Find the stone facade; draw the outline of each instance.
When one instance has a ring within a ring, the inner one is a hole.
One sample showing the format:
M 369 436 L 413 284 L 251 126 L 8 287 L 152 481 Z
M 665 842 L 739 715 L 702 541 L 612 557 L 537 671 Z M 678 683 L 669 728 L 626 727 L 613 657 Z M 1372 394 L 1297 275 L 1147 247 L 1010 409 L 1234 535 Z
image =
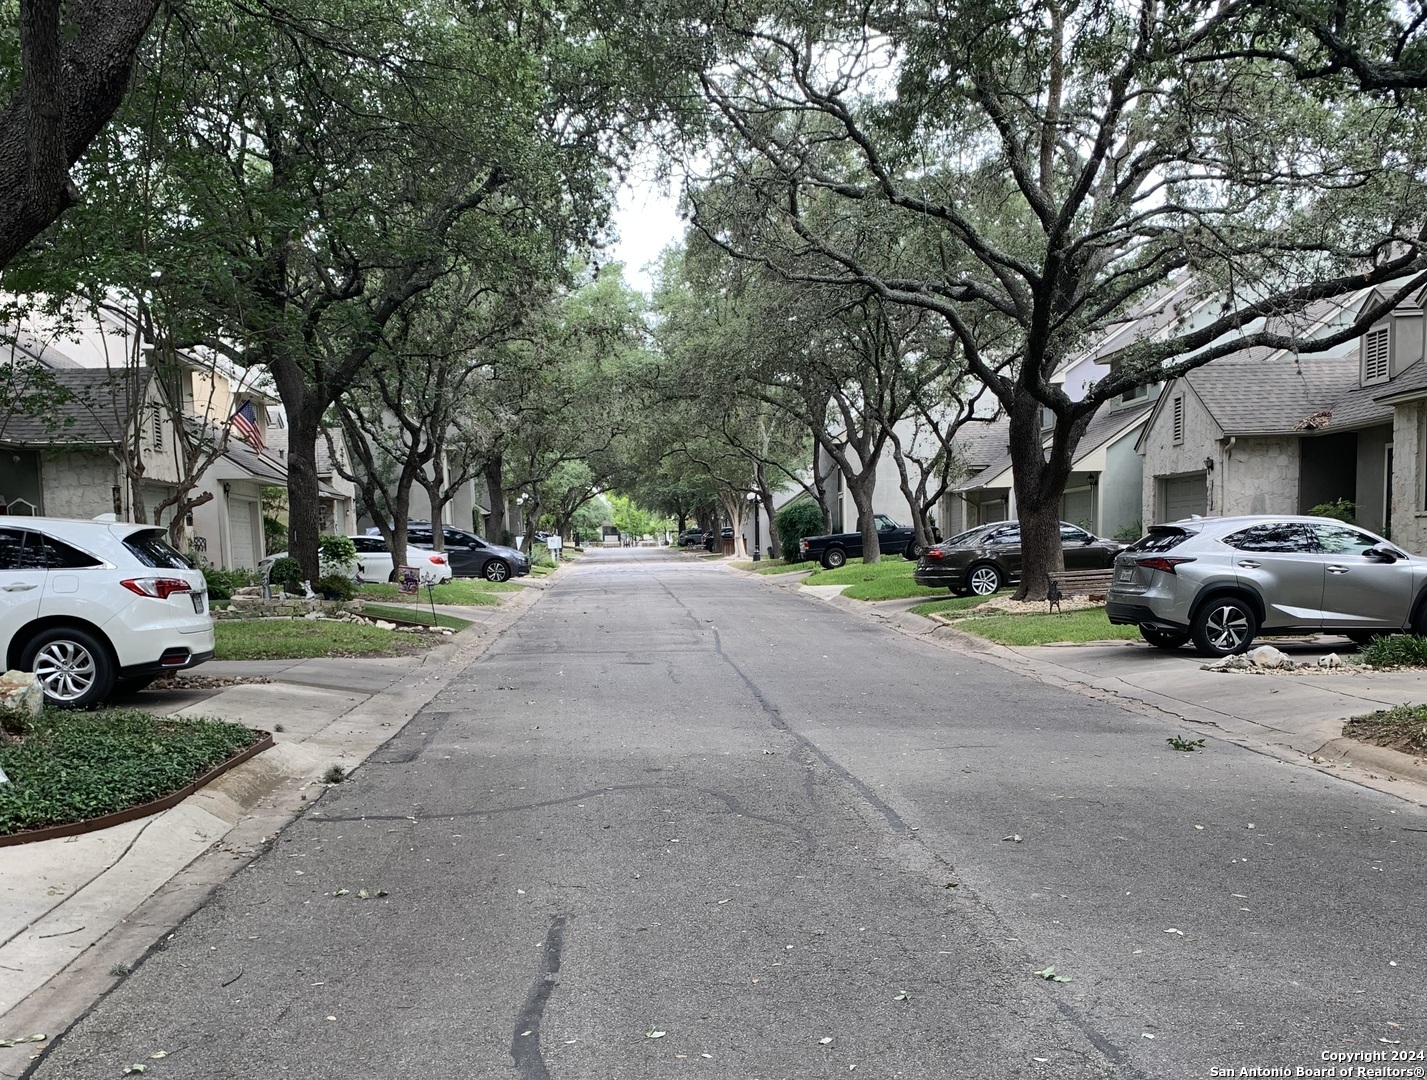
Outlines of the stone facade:
M 90 450 L 69 452 L 45 451 L 41 464 L 44 503 L 43 511 L 46 516 L 86 519 L 114 512 L 113 486 L 122 483 L 122 470 L 105 450 Z
M 1298 439 L 1293 437 L 1239 439 L 1233 448 L 1218 447 L 1215 475 L 1217 512 L 1226 515 L 1251 514 L 1296 514 L 1302 512 L 1298 504 L 1301 454 Z
M 1424 438 L 1427 434 L 1427 401 L 1418 400 L 1396 405 L 1394 422 L 1392 494 L 1390 539 L 1412 553 L 1427 553 L 1427 450 L 1424 446 Z

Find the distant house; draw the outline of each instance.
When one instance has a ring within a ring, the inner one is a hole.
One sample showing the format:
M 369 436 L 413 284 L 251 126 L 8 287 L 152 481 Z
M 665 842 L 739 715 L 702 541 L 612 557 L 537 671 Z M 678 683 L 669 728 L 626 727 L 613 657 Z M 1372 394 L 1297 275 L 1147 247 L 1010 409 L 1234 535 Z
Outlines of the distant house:
M 1144 460 L 1143 498 L 1148 522 L 1173 520 L 1194 514 L 1299 513 L 1342 499 L 1355 504 L 1357 522 L 1418 553 L 1427 550 L 1427 459 L 1423 449 L 1427 426 L 1427 363 L 1424 359 L 1423 297 L 1419 295 L 1346 344 L 1315 354 L 1256 349 L 1211 363 L 1167 385 L 1137 443 Z M 1368 292 L 1317 308 L 1314 331 L 1321 335 L 1350 321 L 1380 294 Z
M 134 520 L 141 509 L 146 520 L 169 527 L 175 508 L 155 522 L 155 507 L 175 493 L 184 477 L 184 457 L 197 446 L 199 470 L 193 494 L 211 496 L 185 519 L 181 529 L 189 547 L 208 563 L 225 568 L 253 568 L 264 555 L 261 488 L 288 483 L 283 455 L 268 444 L 281 413 L 261 371 L 239 367 L 219 358 L 180 353 L 159 372 L 137 323 L 118 306 L 94 312 L 73 312 L 68 320 L 36 318 L 9 330 L 0 360 L 0 405 L 0 496 L 7 512 L 85 518 L 113 512 L 122 520 Z M 323 486 L 330 519 L 348 528 L 352 520 L 350 486 L 342 482 Z M 252 417 L 246 433 L 234 428 L 231 418 L 245 404 Z

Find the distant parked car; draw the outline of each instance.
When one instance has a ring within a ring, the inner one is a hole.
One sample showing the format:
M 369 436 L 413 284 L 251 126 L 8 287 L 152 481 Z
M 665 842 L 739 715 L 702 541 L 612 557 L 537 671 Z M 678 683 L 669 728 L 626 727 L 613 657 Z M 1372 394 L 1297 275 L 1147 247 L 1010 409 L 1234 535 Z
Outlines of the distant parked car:
M 516 549 L 494 544 L 468 531 L 445 525 L 442 529 L 444 552 L 455 577 L 481 578 L 494 582 L 502 582 L 514 577 L 529 575 L 530 565 L 528 558 Z M 430 549 L 433 542 L 432 528 L 428 522 L 409 521 L 408 526 L 408 544 Z
M 705 532 L 699 527 L 687 529 L 679 535 L 677 542 L 678 546 L 682 547 L 703 545 Z
M 1107 614 L 1112 624 L 1137 625 L 1146 642 L 1170 650 L 1192 639 L 1200 655 L 1225 656 L 1245 651 L 1257 634 L 1341 633 L 1360 643 L 1382 634 L 1404 631 L 1427 635 L 1427 559 L 1411 555 L 1376 534 L 1333 518 L 1261 516 L 1194 518 L 1151 527 L 1147 534 L 1116 559 L 1114 579 L 1107 596 Z
M 804 537 L 799 541 L 799 559 L 818 561 L 824 568 L 833 569 L 843 566 L 849 558 L 861 558 L 863 554 L 862 535 L 860 531 Z M 908 561 L 917 558 L 918 553 L 915 541 L 915 530 L 909 526 L 902 526 L 886 515 L 876 514 L 874 518 L 878 535 L 879 552 L 883 555 L 902 554 Z
M 351 576 L 360 583 L 384 583 L 397 580 L 393 560 L 387 542 L 379 535 L 357 535 L 349 537 L 357 549 L 357 561 L 351 568 Z M 440 584 L 451 580 L 453 575 L 448 561 L 444 555 L 408 544 L 407 564 L 417 567 L 422 583 Z M 264 557 L 258 564 L 259 575 L 265 583 L 269 581 L 272 566 L 278 559 L 288 557 L 288 552 L 279 552 Z
M 923 586 L 947 588 L 956 595 L 991 595 L 1003 587 L 1019 583 L 1022 567 L 1020 527 L 1018 523 L 1003 521 L 971 529 L 929 548 L 921 556 L 913 573 L 914 580 Z M 1073 524 L 1060 522 L 1060 532 L 1065 569 L 1070 570 L 1109 568 L 1126 545 L 1117 541 L 1100 538 Z
M 0 646 L 7 668 L 33 672 L 50 704 L 88 707 L 116 693 L 135 693 L 164 672 L 193 667 L 213 657 L 214 632 L 203 574 L 166 541 L 164 529 L 109 520 L 89 521 L 29 517 L 5 519 L 0 528 Z

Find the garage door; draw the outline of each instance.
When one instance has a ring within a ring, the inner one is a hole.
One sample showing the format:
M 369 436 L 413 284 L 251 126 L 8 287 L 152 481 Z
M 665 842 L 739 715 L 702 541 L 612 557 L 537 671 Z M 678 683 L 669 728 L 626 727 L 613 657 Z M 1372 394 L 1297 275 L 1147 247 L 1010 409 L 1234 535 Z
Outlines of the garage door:
M 1206 477 L 1204 473 L 1161 479 L 1161 495 L 1157 520 L 1163 522 L 1179 520 L 1196 514 L 1203 515 L 1207 513 L 1207 492 Z
M 255 568 L 257 562 L 254 546 L 254 502 L 234 499 L 229 501 L 229 517 L 232 559 L 234 568 Z

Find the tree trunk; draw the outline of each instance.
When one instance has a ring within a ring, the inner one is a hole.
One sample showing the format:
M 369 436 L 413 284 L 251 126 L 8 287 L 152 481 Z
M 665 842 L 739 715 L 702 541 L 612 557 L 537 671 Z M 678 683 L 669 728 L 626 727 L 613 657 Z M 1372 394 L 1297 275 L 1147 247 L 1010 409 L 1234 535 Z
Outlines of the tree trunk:
M 289 526 L 289 555 L 299 562 L 305 580 L 315 584 L 320 576 L 317 544 L 320 533 L 320 489 L 316 463 L 316 443 L 321 434 L 321 412 L 308 406 L 291 412 L 287 464 L 288 476 Z
M 486 481 L 490 514 L 486 538 L 493 543 L 500 544 L 504 542 L 504 535 L 507 531 L 506 518 L 506 499 L 503 483 L 503 455 L 496 454 L 486 462 L 483 471 Z
M 80 198 L 68 172 L 114 113 L 128 88 L 133 59 L 158 6 L 158 0 L 102 0 L 81 4 L 44 0 L 21 0 L 19 11 L 22 79 L 19 87 L 0 112 L 0 268 Z
M 1069 476 L 1073 453 L 1089 417 L 1074 421 L 1058 420 L 1049 456 L 1043 446 L 1042 405 L 1027 392 L 1018 388 L 1010 414 L 1010 440 L 1018 518 L 1021 528 L 1022 576 L 1014 600 L 1041 600 L 1046 598 L 1049 577 L 1065 569 L 1059 526 L 1063 493 Z
M 864 563 L 869 565 L 881 562 L 880 539 L 877 531 L 873 508 L 873 499 L 876 478 L 875 471 L 870 471 L 855 479 L 844 476 L 848 492 L 852 497 L 858 513 L 858 526 L 862 540 Z

